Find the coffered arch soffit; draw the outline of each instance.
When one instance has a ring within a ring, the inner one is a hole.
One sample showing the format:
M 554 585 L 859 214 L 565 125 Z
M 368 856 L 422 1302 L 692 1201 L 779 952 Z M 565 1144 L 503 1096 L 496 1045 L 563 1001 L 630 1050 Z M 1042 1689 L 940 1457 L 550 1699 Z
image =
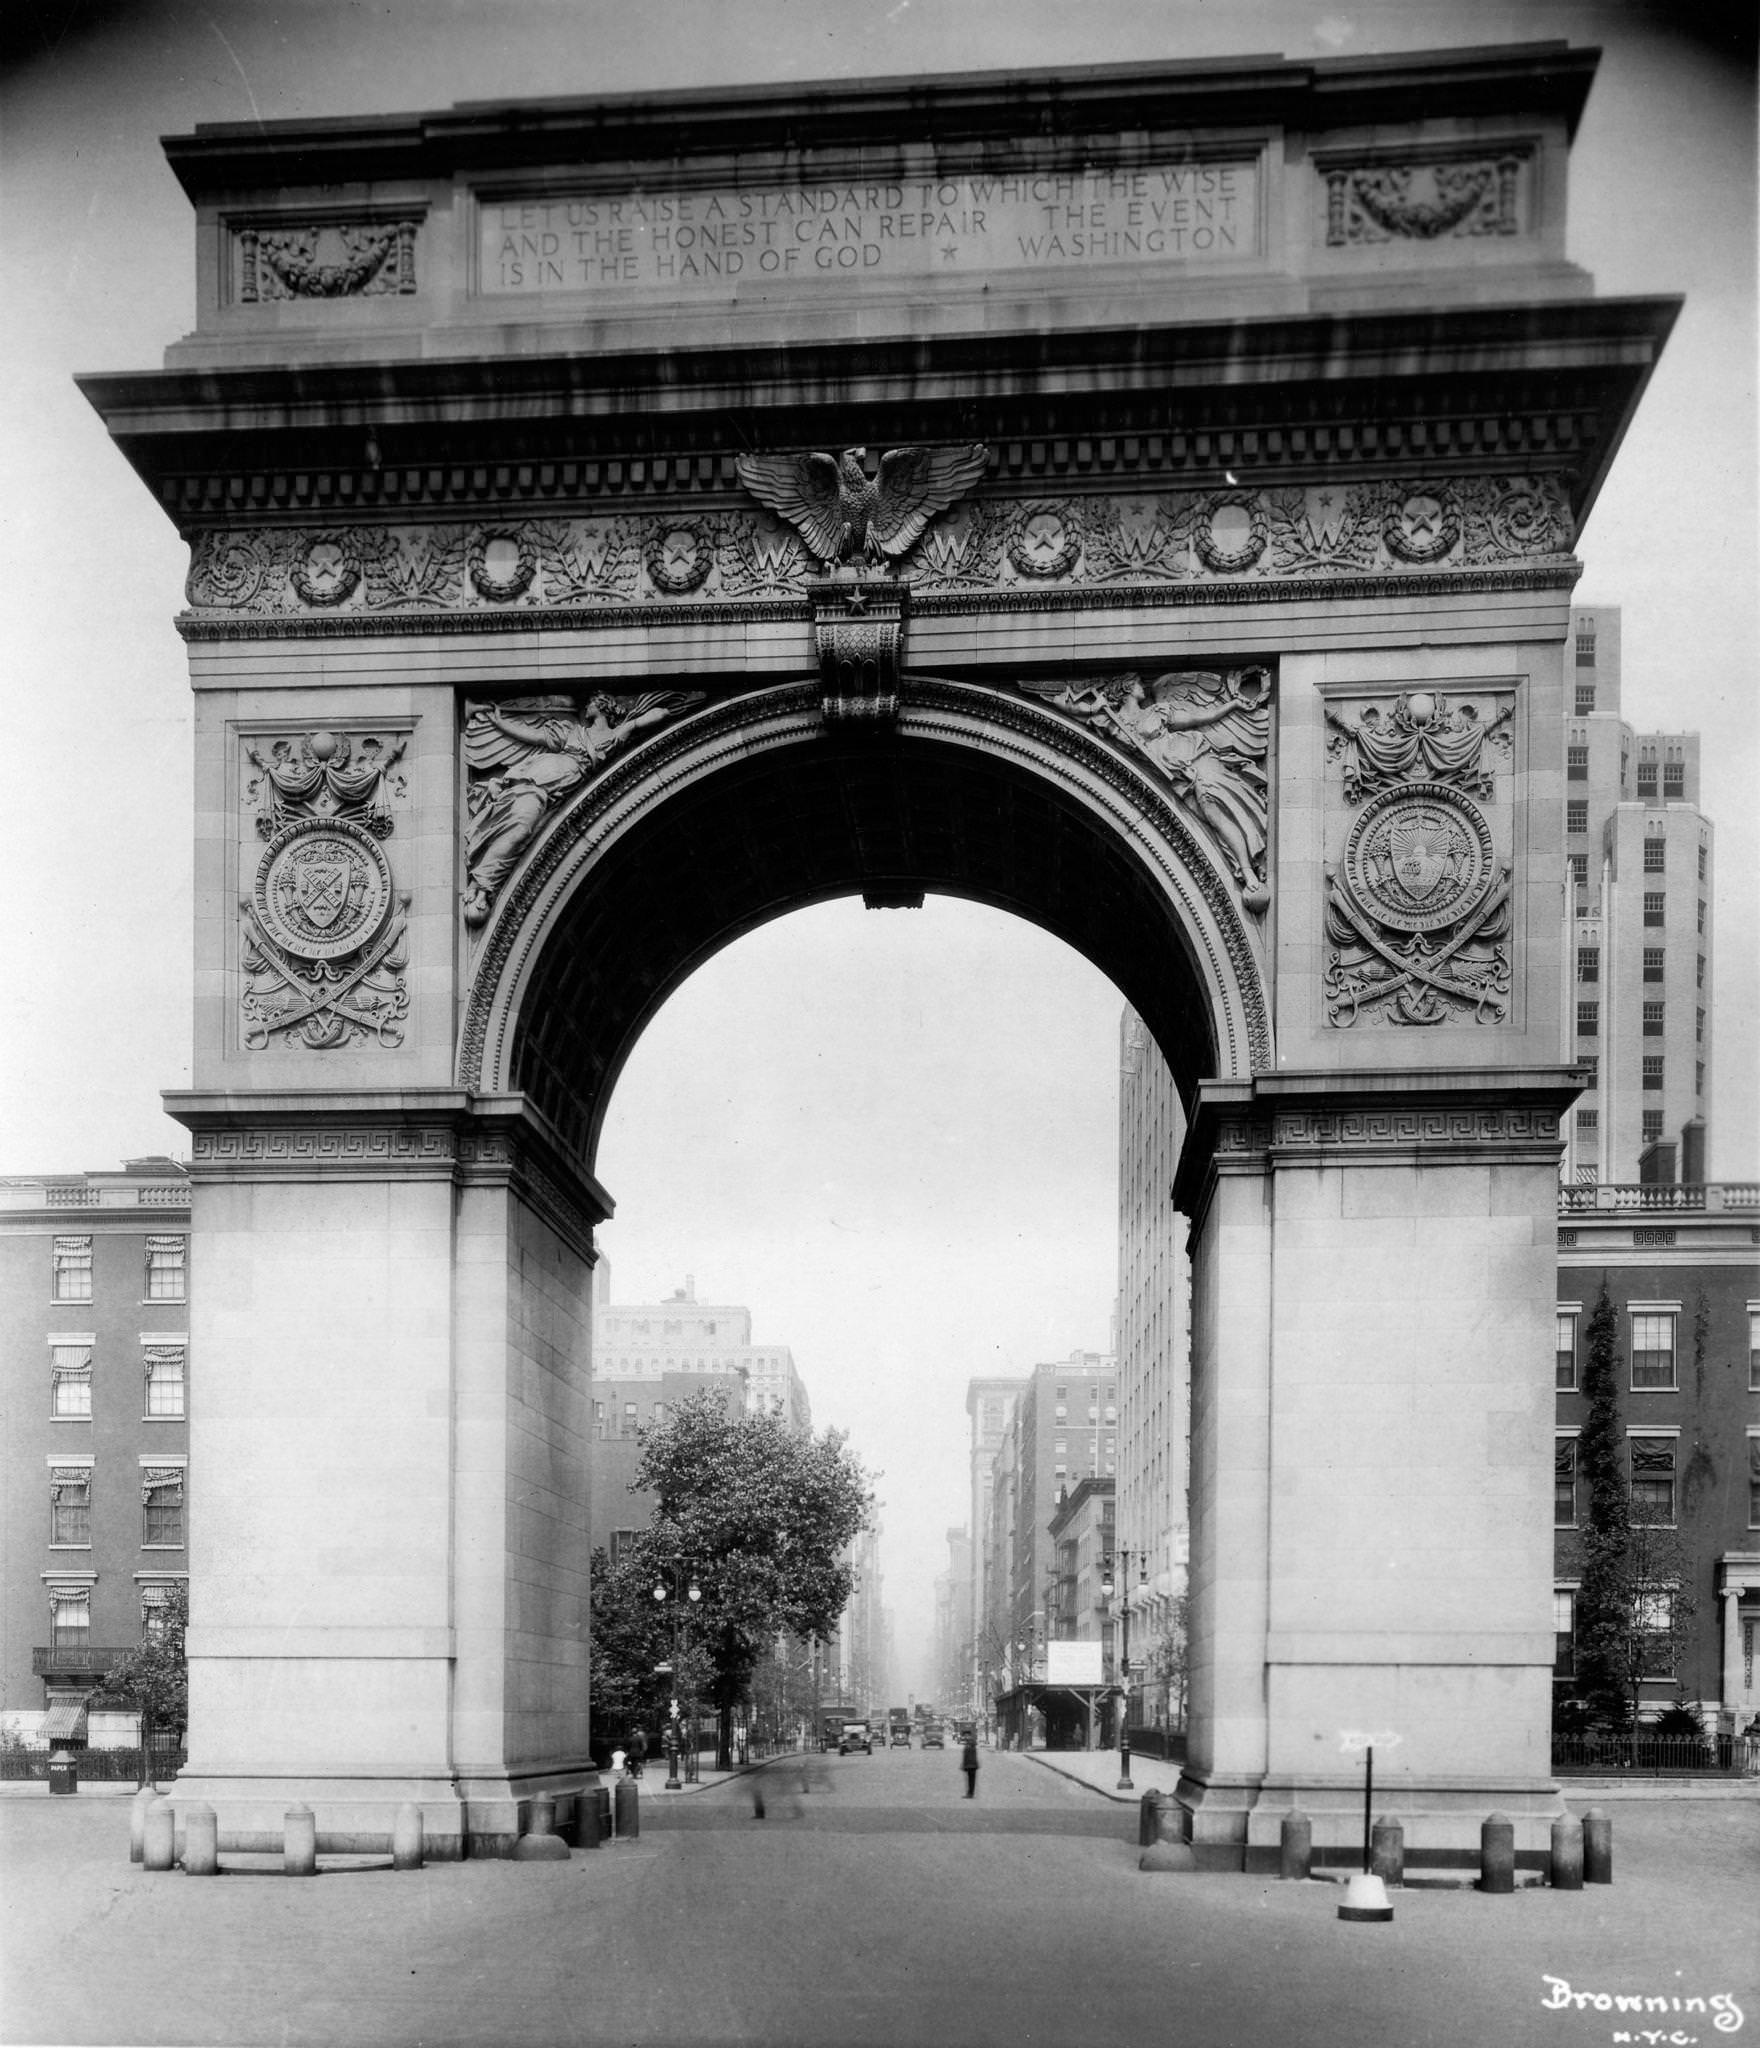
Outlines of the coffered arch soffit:
M 1239 1077 L 1271 1066 L 1270 1015 L 1259 934 L 1238 909 L 1229 883 L 1163 794 L 1117 751 L 1041 705 L 972 684 L 910 677 L 902 685 L 896 725 L 883 733 L 826 727 L 816 682 L 789 684 L 708 705 L 630 752 L 580 794 L 534 849 L 483 932 L 467 989 L 458 1056 L 459 1084 L 478 1092 L 525 1091 L 590 1163 L 616 1077 L 646 1024 L 693 970 L 734 939 L 791 910 L 855 893 L 878 905 L 907 904 L 927 893 L 958 895 L 1021 916 L 1064 940 L 1110 978 L 1148 1023 L 1187 1099 L 1204 1076 Z

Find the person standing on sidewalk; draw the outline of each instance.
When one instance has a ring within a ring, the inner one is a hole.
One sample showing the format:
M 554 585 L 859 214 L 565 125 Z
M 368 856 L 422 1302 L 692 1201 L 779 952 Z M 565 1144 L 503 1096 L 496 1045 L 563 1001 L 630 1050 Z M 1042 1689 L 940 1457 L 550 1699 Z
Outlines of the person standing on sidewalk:
M 979 1763 L 975 1729 L 967 1728 L 963 1733 L 961 1767 L 966 1779 L 966 1798 L 974 1798 L 975 1794 Z
M 632 1777 L 639 1778 L 643 1775 L 643 1766 L 647 1752 L 647 1743 L 644 1731 L 638 1727 L 632 1733 L 629 1744 L 629 1773 Z

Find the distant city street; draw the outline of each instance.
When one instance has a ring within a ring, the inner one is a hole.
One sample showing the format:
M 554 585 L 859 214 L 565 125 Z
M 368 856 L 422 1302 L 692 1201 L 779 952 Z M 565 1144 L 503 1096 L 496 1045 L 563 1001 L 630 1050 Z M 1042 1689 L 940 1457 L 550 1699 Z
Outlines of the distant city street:
M 1649 2024 L 1658 2040 L 1724 2039 L 1706 2013 L 1624 2021 L 1594 2007 L 1546 2010 L 1559 1981 L 1592 1995 L 1735 1999 L 1747 2020 L 1756 2013 L 1752 1907 L 1760 1874 L 1760 1800 L 1671 1798 L 1617 1803 L 1614 1889 L 1487 1898 L 1469 1890 L 1400 1890 L 1391 1927 L 1341 1924 L 1335 1885 L 1139 1874 L 1134 1812 L 1026 1757 L 984 1751 L 977 1800 L 966 1803 L 956 1755 L 910 1749 L 813 1760 L 806 1794 L 796 1759 L 670 1799 L 645 1780 L 640 1840 L 541 1865 L 476 1860 L 397 1876 L 387 1869 L 322 1871 L 317 1882 L 231 1874 L 211 1882 L 129 1866 L 126 1790 L 92 1787 L 70 1801 L 21 1787 L 0 1800 L 6 1937 L 5 2041 L 170 2043 L 746 2043 L 955 2048 L 955 2044 L 1194 2044 L 1606 2044 Z

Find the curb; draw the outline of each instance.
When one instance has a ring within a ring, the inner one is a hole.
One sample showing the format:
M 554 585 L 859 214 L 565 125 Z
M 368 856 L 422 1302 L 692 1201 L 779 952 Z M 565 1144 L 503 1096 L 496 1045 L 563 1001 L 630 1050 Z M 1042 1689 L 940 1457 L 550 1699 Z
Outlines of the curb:
M 1146 1790 L 1160 1790 L 1165 1788 L 1142 1785 L 1126 1793 L 1096 1784 L 1090 1779 L 1051 1760 L 1053 1753 L 1038 1751 L 1005 1752 L 1035 1763 L 1070 1782 L 1079 1785 L 1111 1803 L 1129 1807 L 1137 1806 Z

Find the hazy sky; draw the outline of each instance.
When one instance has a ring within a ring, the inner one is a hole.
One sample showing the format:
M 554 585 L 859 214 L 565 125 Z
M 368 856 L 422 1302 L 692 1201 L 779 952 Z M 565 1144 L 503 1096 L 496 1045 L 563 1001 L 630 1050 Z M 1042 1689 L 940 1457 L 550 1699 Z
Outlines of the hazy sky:
M 186 553 L 69 381 L 75 371 L 147 368 L 193 321 L 193 233 L 157 137 L 208 122 L 392 111 L 502 96 L 1266 52 L 1302 57 L 1559 37 L 1606 51 L 1573 154 L 1570 251 L 1606 293 L 1685 292 L 1688 304 L 1581 543 L 1580 601 L 1623 606 L 1627 717 L 1705 734 L 1706 806 L 1718 828 L 1713 1172 L 1755 1174 L 1760 747 L 1757 731 L 1753 96 L 1747 76 L 1671 26 L 1706 9 L 1611 0 L 1399 0 L 1325 8 L 1211 0 L 438 0 L 24 1 L 0 14 L 0 592 L 7 744 L 0 752 L 6 956 L 0 983 L 0 1173 L 94 1167 L 184 1143 L 156 1095 L 189 1079 L 191 720 L 177 610 Z M 1027 926 L 958 903 L 909 914 L 824 906 L 745 939 L 699 973 L 653 1025 L 619 1084 L 599 1163 L 621 1213 L 603 1235 L 619 1299 L 650 1298 L 695 1274 L 700 1297 L 749 1304 L 760 1339 L 791 1344 L 821 1421 L 846 1426 L 883 1477 L 885 1573 L 911 1683 L 947 1525 L 964 1519 L 964 1381 L 1106 1343 L 1113 1285 L 1117 996 L 1079 958 Z

